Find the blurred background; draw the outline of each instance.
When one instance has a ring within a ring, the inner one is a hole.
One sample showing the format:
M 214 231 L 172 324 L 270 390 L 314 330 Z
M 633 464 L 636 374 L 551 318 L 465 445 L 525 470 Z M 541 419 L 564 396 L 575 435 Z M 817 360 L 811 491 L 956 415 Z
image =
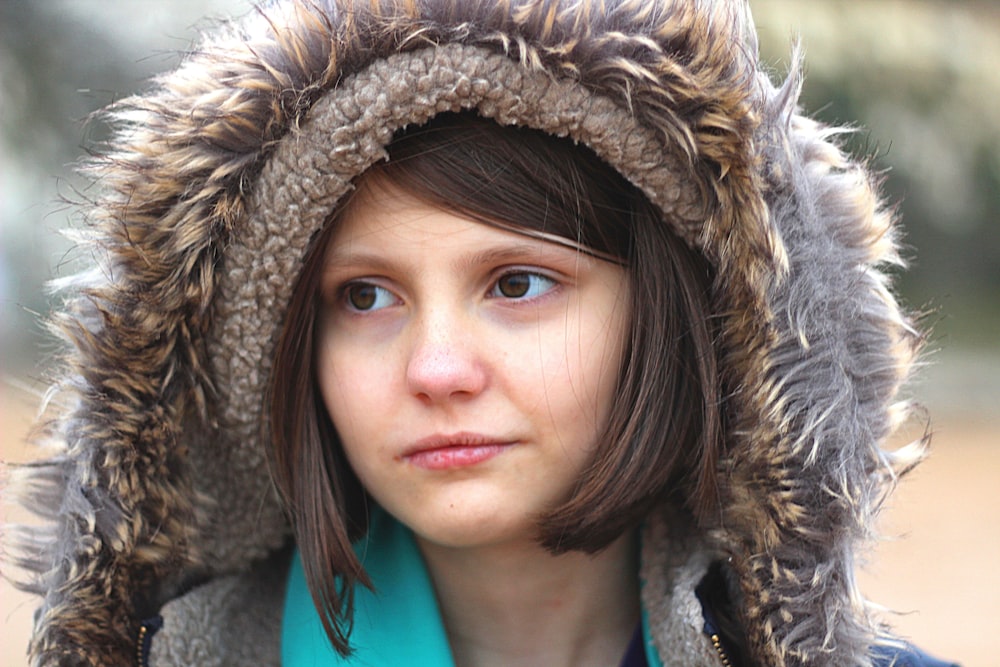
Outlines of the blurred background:
M 885 191 L 902 213 L 909 270 L 896 276 L 898 291 L 931 332 L 927 362 L 909 392 L 927 407 L 934 435 L 931 458 L 903 482 L 884 515 L 882 529 L 888 539 L 870 554 L 861 578 L 866 594 L 887 607 L 886 620 L 928 650 L 970 666 L 996 664 L 1000 640 L 994 627 L 999 615 L 992 598 L 1000 583 L 995 563 L 1000 553 L 1000 444 L 996 435 L 1000 418 L 1000 118 L 1000 3 L 986 0 L 751 0 L 764 58 L 779 80 L 788 69 L 793 40 L 800 39 L 805 54 L 806 80 L 802 103 L 806 111 L 828 122 L 856 128 L 847 141 L 852 153 L 868 157 L 885 178 Z M 142 88 L 147 77 L 173 67 L 215 17 L 242 15 L 253 9 L 248 0 L 0 0 L 0 460 L 25 461 L 36 455 L 23 441 L 44 386 L 41 377 L 53 344 L 44 335 L 37 317 L 49 309 L 44 281 L 73 273 L 77 257 L 56 231 L 74 224 L 70 207 L 61 202 L 85 198 L 87 185 L 73 174 L 72 164 L 107 131 L 88 114 Z M 33 602 L 0 581 L 0 665 L 22 666 Z M 914 425 L 899 441 L 923 432 L 923 423 Z M 4 518 L 24 519 L 20 513 L 5 508 Z

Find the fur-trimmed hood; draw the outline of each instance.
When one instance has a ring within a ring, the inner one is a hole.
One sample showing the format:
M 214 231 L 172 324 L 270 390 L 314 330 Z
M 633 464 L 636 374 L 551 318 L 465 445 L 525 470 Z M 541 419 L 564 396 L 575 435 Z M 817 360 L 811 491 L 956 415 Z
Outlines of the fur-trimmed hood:
M 918 455 L 890 455 L 880 448 L 906 409 L 895 404 L 919 338 L 901 314 L 878 267 L 897 261 L 891 215 L 881 206 L 869 171 L 845 157 L 831 140 L 836 134 L 797 112 L 798 68 L 777 88 L 761 68 L 748 7 L 737 0 L 307 0 L 272 4 L 207 36 L 176 70 L 157 79 L 149 93 L 118 102 L 107 113 L 117 133 L 106 149 L 86 166 L 101 192 L 84 210 L 95 269 L 65 282 L 66 301 L 52 325 L 70 345 L 51 397 L 49 435 L 63 447 L 57 458 L 21 469 L 26 504 L 50 518 L 49 526 L 26 535 L 20 552 L 44 597 L 31 646 L 36 664 L 126 665 L 133 660 L 138 622 L 169 601 L 197 618 L 209 638 L 215 623 L 251 628 L 255 619 L 217 618 L 264 594 L 239 592 L 239 583 L 287 543 L 290 530 L 268 476 L 261 423 L 275 337 L 307 245 L 356 176 L 382 158 L 394 130 L 444 111 L 472 109 L 501 123 L 525 125 L 584 143 L 646 193 L 675 232 L 706 256 L 716 270 L 713 316 L 718 317 L 728 432 L 719 471 L 723 495 L 718 515 L 703 522 L 698 534 L 731 564 L 742 602 L 740 611 L 754 656 L 765 665 L 865 665 L 879 631 L 855 585 L 854 555 L 895 475 Z M 218 607 L 178 596 L 206 580 Z M 663 562 L 647 541 L 643 575 L 655 583 Z

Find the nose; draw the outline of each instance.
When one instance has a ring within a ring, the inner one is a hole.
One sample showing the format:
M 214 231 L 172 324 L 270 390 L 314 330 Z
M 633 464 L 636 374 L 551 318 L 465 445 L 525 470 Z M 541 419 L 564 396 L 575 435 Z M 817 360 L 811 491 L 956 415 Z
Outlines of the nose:
M 486 388 L 488 374 L 485 361 L 481 353 L 483 342 L 476 334 L 475 328 L 453 312 L 432 314 L 415 323 L 412 347 L 406 370 L 406 379 L 409 392 L 427 404 L 437 404 L 449 401 L 469 399 L 479 394 Z

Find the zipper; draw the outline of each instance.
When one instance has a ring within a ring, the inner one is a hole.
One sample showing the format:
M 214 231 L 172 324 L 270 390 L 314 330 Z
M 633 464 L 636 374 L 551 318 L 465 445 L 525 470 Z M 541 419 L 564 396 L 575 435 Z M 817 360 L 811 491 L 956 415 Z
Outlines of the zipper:
M 737 664 L 731 657 L 711 604 L 713 600 L 720 604 L 727 604 L 728 600 L 721 600 L 720 592 L 724 595 L 727 591 L 725 587 L 724 574 L 722 570 L 723 564 L 715 563 L 710 567 L 709 571 L 695 589 L 695 594 L 701 606 L 703 622 L 703 632 L 711 641 L 722 667 L 737 667 Z M 740 658 L 738 650 L 734 656 Z
M 716 633 L 710 634 L 710 638 L 723 666 L 724 667 L 733 667 L 722 643 L 721 637 Z
M 720 660 L 723 667 L 735 667 L 727 652 L 720 632 L 712 611 L 707 607 L 703 607 L 703 614 L 704 624 L 703 631 L 710 639 Z
M 136 664 L 140 667 L 148 667 L 148 663 L 153 635 L 163 626 L 163 620 L 162 616 L 156 616 L 142 622 L 138 630 L 136 641 Z
M 140 666 L 140 667 L 146 664 L 147 652 L 146 648 L 147 644 L 148 626 L 142 624 L 139 629 L 136 641 L 136 664 Z

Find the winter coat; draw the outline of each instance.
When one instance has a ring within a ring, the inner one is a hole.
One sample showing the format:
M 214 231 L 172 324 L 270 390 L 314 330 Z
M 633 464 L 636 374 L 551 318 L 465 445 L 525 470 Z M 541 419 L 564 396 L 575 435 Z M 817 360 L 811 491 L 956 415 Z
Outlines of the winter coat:
M 890 640 L 857 588 L 854 558 L 889 487 L 921 455 L 917 448 L 891 454 L 881 447 L 907 409 L 898 397 L 920 339 L 891 294 L 882 267 L 899 263 L 892 215 L 881 203 L 871 173 L 837 149 L 835 132 L 801 115 L 796 106 L 801 80 L 798 66 L 776 87 L 762 69 L 747 4 L 736 0 L 290 0 L 265 7 L 206 36 L 176 70 L 158 78 L 148 93 L 115 103 L 107 113 L 116 134 L 86 167 L 96 183 L 80 242 L 93 248 L 93 269 L 64 283 L 65 302 L 52 319 L 68 346 L 49 401 L 49 437 L 62 448 L 58 455 L 20 472 L 32 490 L 24 501 L 50 519 L 21 545 L 22 563 L 39 575 L 34 587 L 43 597 L 31 645 L 34 664 L 125 665 L 135 662 L 144 619 L 161 615 L 165 623 L 150 646 L 152 665 L 275 664 L 290 528 L 267 472 L 262 407 L 277 332 L 308 243 L 356 177 L 381 158 L 394 130 L 444 111 L 471 109 L 500 123 L 524 125 L 585 144 L 646 194 L 674 232 L 709 260 L 717 277 L 712 298 L 726 400 L 725 450 L 717 470 L 723 494 L 717 514 L 694 521 L 667 505 L 646 520 L 641 558 L 642 599 L 660 655 L 667 665 L 718 665 L 695 589 L 713 562 L 726 562 L 736 609 L 754 661 L 768 665 L 870 665 L 873 646 Z

